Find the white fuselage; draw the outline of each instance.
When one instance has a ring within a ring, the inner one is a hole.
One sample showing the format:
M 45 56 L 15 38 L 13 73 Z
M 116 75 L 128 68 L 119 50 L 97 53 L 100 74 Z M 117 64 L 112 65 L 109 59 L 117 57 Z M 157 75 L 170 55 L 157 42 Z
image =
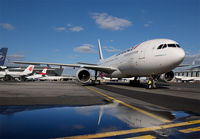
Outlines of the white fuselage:
M 156 40 L 152 40 L 144 42 L 127 50 L 103 60 L 99 61 L 99 65 L 104 66 L 112 67 L 118 69 L 118 70 L 110 74 L 105 74 L 104 76 L 108 77 L 117 78 L 125 78 L 146 76 L 162 74 L 170 71 L 176 67 L 183 61 L 185 54 L 185 53 L 183 49 L 179 47 L 168 47 L 168 43 L 169 44 L 174 44 L 174 46 L 179 43 L 172 40 L 166 39 L 154 39 Z M 158 47 L 163 44 L 166 44 L 167 47 L 166 47 L 162 49 L 158 49 Z
M 39 79 L 42 80 L 51 80 L 49 81 L 53 80 L 57 80 L 68 79 L 74 79 L 74 77 L 70 77 L 60 76 L 46 76 Z
M 32 75 L 25 78 L 29 80 L 34 80 L 39 79 L 45 76 L 41 75 L 42 74 L 34 74 L 36 75 Z
M 1 71 L 0 73 L 0 77 L 3 77 L 7 75 L 14 77 L 18 77 L 28 75 L 27 73 L 23 72 L 19 72 L 5 71 Z

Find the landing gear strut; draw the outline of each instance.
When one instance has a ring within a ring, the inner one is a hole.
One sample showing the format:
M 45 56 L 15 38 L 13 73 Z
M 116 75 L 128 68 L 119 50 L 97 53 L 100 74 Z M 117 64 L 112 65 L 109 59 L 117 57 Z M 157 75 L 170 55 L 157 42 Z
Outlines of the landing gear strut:
M 151 76 L 148 81 L 148 88 L 150 89 L 157 88 L 157 78 L 153 76 Z
M 97 80 L 97 72 L 99 71 L 95 71 L 95 78 L 96 79 L 92 80 L 92 84 L 96 84 Z M 100 80 L 98 80 L 98 84 L 100 84 Z

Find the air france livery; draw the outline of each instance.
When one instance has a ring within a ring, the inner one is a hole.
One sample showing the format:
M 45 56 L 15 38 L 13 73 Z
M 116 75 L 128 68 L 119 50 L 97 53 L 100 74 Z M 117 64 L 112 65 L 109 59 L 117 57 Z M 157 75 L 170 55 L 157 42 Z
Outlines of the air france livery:
M 99 52 L 100 60 L 98 64 L 89 64 L 85 63 L 73 64 L 48 63 L 42 62 L 14 62 L 21 64 L 37 64 L 37 65 L 41 64 L 54 65 L 80 68 L 76 74 L 76 78 L 82 83 L 86 83 L 90 82 L 91 76 L 90 70 L 95 70 L 95 80 L 99 71 L 106 77 L 113 78 L 128 78 L 135 77 L 136 80 L 138 76 L 139 77 L 151 77 L 155 80 L 159 78 L 167 81 L 171 81 L 174 77 L 174 73 L 171 71 L 175 68 L 182 62 L 185 56 L 185 52 L 179 45 L 176 41 L 168 39 L 153 39 L 155 40 L 150 40 L 139 44 L 119 53 L 108 58 L 104 59 L 101 48 L 100 42 L 98 39 Z

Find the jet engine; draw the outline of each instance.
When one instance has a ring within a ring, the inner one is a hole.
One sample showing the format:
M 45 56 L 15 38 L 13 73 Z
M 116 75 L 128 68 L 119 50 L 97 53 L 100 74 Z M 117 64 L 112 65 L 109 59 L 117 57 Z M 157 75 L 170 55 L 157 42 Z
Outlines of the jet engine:
M 170 82 L 174 79 L 174 75 L 175 76 L 173 71 L 171 71 L 160 75 L 160 78 L 159 79 L 166 82 Z
M 76 74 L 76 77 L 78 80 L 79 81 L 82 83 L 85 83 L 83 84 L 89 83 L 90 79 L 91 79 L 91 75 L 89 71 L 90 70 L 84 69 L 86 68 L 82 68 L 78 70 Z

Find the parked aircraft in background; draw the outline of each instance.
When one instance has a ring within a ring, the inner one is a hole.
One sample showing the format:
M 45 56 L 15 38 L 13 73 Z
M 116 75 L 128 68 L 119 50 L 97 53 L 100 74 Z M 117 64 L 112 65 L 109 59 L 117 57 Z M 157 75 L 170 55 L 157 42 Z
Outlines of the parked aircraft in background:
M 10 71 L 7 69 L 4 71 L 0 71 L 0 77 L 4 79 L 3 80 L 7 81 L 10 80 L 17 78 L 21 80 L 21 81 L 26 79 L 25 78 L 25 77 L 33 72 L 34 66 L 35 65 L 30 65 L 22 72 L 18 72 Z
M 71 80 L 76 79 L 74 77 L 60 76 L 49 76 L 47 75 L 43 77 L 38 80 L 45 81 L 45 80 L 52 81 L 58 81 L 67 80 Z
M 33 64 L 38 65 L 42 64 L 49 65 L 65 66 L 69 67 L 80 68 L 76 74 L 76 78 L 82 83 L 89 83 L 91 78 L 91 74 L 89 70 L 95 70 L 95 81 L 97 78 L 97 73 L 100 72 L 106 77 L 113 78 L 128 78 L 135 77 L 133 81 L 130 81 L 130 83 L 138 83 L 137 77 L 152 77 L 152 81 L 155 87 L 155 81 L 159 78 L 166 81 L 170 81 L 174 78 L 174 74 L 172 70 L 178 66 L 183 60 L 185 56 L 185 52 L 179 45 L 176 41 L 171 40 L 167 39 L 155 39 L 153 40 L 149 40 L 128 49 L 110 57 L 105 59 L 104 60 L 103 56 L 99 39 L 98 41 L 100 60 L 98 64 L 89 64 L 85 63 L 79 64 L 62 64 L 58 63 L 36 62 L 14 62 L 20 64 Z
M 0 69 L 5 69 L 8 67 L 4 66 L 4 64 L 5 62 L 8 49 L 9 48 L 1 48 L 0 51 Z
M 38 80 L 43 77 L 45 77 L 47 71 L 47 67 L 46 66 L 40 74 L 36 74 L 25 77 L 27 80 Z

